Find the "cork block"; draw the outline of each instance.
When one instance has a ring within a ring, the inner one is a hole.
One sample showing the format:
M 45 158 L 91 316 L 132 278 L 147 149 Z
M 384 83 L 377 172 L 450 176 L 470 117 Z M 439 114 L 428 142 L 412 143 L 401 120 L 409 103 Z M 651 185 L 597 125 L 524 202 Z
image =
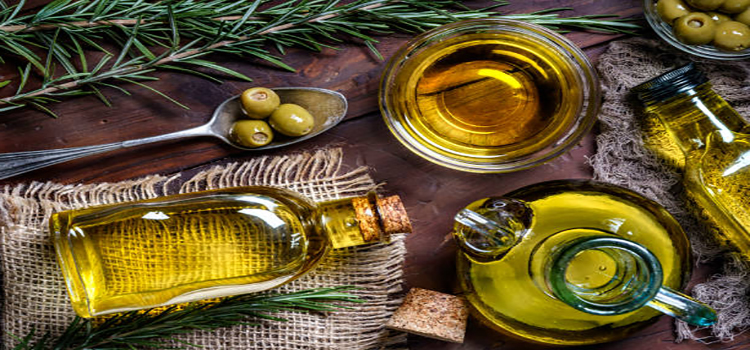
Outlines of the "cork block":
M 412 288 L 407 295 L 404 302 L 396 311 L 386 325 L 388 328 L 455 343 L 463 343 L 468 315 L 468 305 L 464 299 L 456 296 L 418 288 Z

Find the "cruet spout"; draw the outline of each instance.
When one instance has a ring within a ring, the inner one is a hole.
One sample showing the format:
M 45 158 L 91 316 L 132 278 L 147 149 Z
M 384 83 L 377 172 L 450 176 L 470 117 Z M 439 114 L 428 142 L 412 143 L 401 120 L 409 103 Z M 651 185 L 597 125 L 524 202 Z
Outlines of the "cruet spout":
M 485 263 L 498 260 L 507 254 L 509 250 L 513 248 L 527 232 L 533 217 L 533 213 L 530 207 L 523 201 L 508 198 L 492 197 L 474 202 L 456 214 L 453 235 L 461 250 L 472 260 Z

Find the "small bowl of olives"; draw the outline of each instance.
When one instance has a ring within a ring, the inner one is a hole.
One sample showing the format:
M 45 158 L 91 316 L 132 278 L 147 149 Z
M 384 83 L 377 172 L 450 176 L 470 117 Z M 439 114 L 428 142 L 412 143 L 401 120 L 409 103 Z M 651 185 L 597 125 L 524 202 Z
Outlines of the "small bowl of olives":
M 705 58 L 721 60 L 738 60 L 750 58 L 750 0 L 644 0 L 644 11 L 647 21 L 659 36 L 674 47 L 693 55 Z
M 346 99 L 339 93 L 329 90 L 314 88 L 274 88 L 254 87 L 244 91 L 241 95 L 228 99 L 218 108 L 212 124 L 217 134 L 223 134 L 225 141 L 239 148 L 256 150 L 276 148 L 306 140 L 323 132 L 337 124 L 344 118 L 347 108 Z

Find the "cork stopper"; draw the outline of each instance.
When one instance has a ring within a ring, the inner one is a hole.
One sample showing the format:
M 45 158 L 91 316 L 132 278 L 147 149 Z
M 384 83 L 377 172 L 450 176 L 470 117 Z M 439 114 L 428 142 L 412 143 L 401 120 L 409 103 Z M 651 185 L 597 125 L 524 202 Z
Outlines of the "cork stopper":
M 381 231 L 379 220 L 377 216 L 377 211 L 372 202 L 366 197 L 359 197 L 355 198 L 352 198 L 352 204 L 354 208 L 359 225 L 363 241 L 367 243 L 379 241 L 382 235 L 382 229 Z
M 467 303 L 463 298 L 451 295 L 418 288 L 412 288 L 407 295 L 403 304 L 396 310 L 391 319 L 387 322 L 386 327 L 392 329 L 450 342 L 462 343 L 464 339 L 467 321 L 469 312 Z
M 378 197 L 373 193 L 365 197 L 352 198 L 352 205 L 353 205 L 361 234 L 362 243 L 369 243 L 387 240 L 388 236 L 395 233 L 410 233 L 412 229 L 408 216 L 399 196 L 395 195 L 383 198 Z
M 389 197 L 377 198 L 376 202 L 380 216 L 382 225 L 386 235 L 397 233 L 412 233 L 412 227 L 406 211 L 400 198 L 397 194 Z

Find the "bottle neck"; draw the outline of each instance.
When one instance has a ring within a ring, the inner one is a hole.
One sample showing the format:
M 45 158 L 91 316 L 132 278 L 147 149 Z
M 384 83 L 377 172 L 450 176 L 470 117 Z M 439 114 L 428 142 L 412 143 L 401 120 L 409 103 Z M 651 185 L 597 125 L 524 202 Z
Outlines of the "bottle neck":
M 656 115 L 666 127 L 671 137 L 686 155 L 695 150 L 704 149 L 707 136 L 713 133 L 718 133 L 719 139 L 727 143 L 733 141 L 735 132 L 743 132 L 747 125 L 735 110 L 722 98 L 711 89 L 711 84 L 706 82 L 666 100 L 652 103 L 647 103 L 645 108 L 646 112 Z
M 400 199 L 396 196 L 380 198 L 373 192 L 366 196 L 349 198 L 319 203 L 318 208 L 318 216 L 323 230 L 329 239 L 334 249 L 356 246 L 388 241 L 391 234 L 396 233 L 406 233 L 411 232 L 411 226 Z

